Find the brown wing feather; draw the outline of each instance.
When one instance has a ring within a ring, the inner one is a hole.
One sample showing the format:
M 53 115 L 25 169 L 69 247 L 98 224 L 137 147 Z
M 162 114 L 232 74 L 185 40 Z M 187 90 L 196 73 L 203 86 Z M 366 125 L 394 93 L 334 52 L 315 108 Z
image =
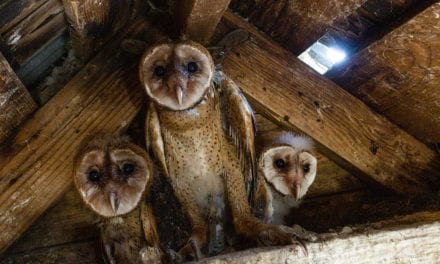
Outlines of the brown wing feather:
M 219 72 L 219 87 L 221 94 L 221 107 L 223 115 L 223 123 L 225 131 L 232 139 L 237 149 L 236 152 L 240 161 L 241 167 L 244 174 L 249 201 L 253 203 L 254 199 L 253 199 L 258 185 L 256 172 L 255 149 L 254 141 L 256 128 L 255 125 L 255 118 L 252 109 L 244 96 L 241 92 L 239 87 L 228 77 L 221 72 Z
M 154 155 L 159 161 L 162 170 L 168 177 L 168 171 L 165 158 L 164 147 L 159 120 L 156 108 L 153 103 L 150 103 L 145 125 L 147 149 L 153 151 Z

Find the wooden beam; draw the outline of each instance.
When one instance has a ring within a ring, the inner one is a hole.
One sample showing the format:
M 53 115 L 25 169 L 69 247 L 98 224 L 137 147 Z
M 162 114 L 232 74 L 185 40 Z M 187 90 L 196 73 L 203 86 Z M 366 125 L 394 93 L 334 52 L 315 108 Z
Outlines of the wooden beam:
M 180 33 L 185 35 L 195 41 L 205 44 L 209 41 L 215 30 L 221 18 L 228 7 L 230 0 L 179 0 L 176 6 L 175 14 L 177 18 L 178 27 L 181 31 Z
M 111 0 L 107 1 L 85 0 L 63 0 L 66 17 L 70 25 L 70 33 L 74 49 L 77 55 L 82 59 L 86 61 L 99 50 L 99 48 L 109 40 L 119 30 L 124 26 L 131 17 L 135 0 Z
M 433 5 L 377 42 L 350 59 L 348 65 L 344 65 L 330 73 L 329 77 L 353 94 L 361 99 L 376 111 L 382 114 L 412 134 L 425 142 L 430 143 L 440 142 L 440 60 L 440 21 L 438 17 L 440 10 L 440 2 Z
M 307 1 L 299 0 L 282 0 L 278 1 L 266 0 L 254 1 L 256 0 L 231 0 L 231 9 L 237 12 L 242 16 L 249 19 L 249 21 L 270 36 L 279 42 L 287 49 L 298 55 L 305 50 L 322 36 L 330 30 L 335 21 L 344 20 L 358 8 L 368 0 L 311 0 Z
M 378 222 L 371 225 L 345 228 L 339 233 L 331 233 L 324 236 L 324 240 L 320 243 L 306 243 L 307 253 L 298 245 L 274 248 L 257 248 L 201 260 L 200 263 L 232 264 L 237 263 L 348 263 L 392 263 L 399 262 L 438 263 L 440 259 L 440 251 L 438 247 L 440 243 L 440 212 L 426 212 L 397 218 L 393 220 Z
M 12 133 L 37 107 L 27 90 L 20 81 L 0 51 L 0 144 L 4 142 Z
M 154 33 L 146 31 L 146 23 L 135 22 L 127 31 L 131 33 L 124 34 L 112 42 L 79 73 L 51 100 L 47 103 L 27 122 L 20 129 L 18 133 L 11 142 L 11 147 L 0 154 L 0 234 L 0 254 L 10 245 L 49 207 L 55 203 L 67 189 L 72 181 L 71 177 L 73 158 L 83 140 L 92 135 L 102 132 L 117 132 L 127 126 L 139 110 L 145 97 L 137 76 L 138 57 L 122 52 L 118 53 L 114 50 L 120 50 L 119 44 L 122 38 L 127 37 L 138 38 L 153 37 Z
M 374 181 L 393 190 L 408 195 L 440 189 L 440 161 L 434 152 L 421 142 L 370 109 L 363 103 L 335 84 L 310 69 L 290 53 L 266 38 L 250 25 L 232 13 L 227 12 L 224 17 L 229 29 L 239 27 L 251 32 L 251 40 L 234 50 L 224 61 L 223 68 L 230 77 L 239 84 L 249 100 L 256 106 L 257 111 L 280 123 L 303 132 L 315 139 L 329 157 Z

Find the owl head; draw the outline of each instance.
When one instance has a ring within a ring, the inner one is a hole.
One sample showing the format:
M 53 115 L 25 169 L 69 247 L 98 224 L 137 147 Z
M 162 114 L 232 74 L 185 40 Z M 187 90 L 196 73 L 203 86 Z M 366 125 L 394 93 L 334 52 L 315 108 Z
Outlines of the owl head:
M 213 81 L 214 69 L 212 58 L 207 49 L 199 44 L 189 41 L 174 43 L 166 43 L 155 45 L 146 50 L 141 60 L 139 69 L 141 82 L 144 86 L 149 97 L 157 104 L 168 109 L 176 111 L 189 109 L 194 106 L 202 100 L 209 89 Z
M 128 138 L 109 135 L 95 137 L 95 138 L 87 142 L 78 154 L 76 158 L 74 172 L 74 181 L 76 188 L 84 202 L 97 214 L 104 217 L 112 217 L 128 213 L 136 207 L 140 201 L 152 177 L 153 165 L 146 151 L 139 147 L 129 142 Z
M 307 192 L 315 178 L 317 170 L 317 160 L 310 152 L 313 148 L 313 143 L 309 138 L 302 136 L 292 134 L 292 133 L 283 131 L 278 133 L 272 134 L 265 138 L 259 157 L 258 166 L 265 179 L 275 190 L 284 195 L 292 196 L 297 200 L 301 199 Z

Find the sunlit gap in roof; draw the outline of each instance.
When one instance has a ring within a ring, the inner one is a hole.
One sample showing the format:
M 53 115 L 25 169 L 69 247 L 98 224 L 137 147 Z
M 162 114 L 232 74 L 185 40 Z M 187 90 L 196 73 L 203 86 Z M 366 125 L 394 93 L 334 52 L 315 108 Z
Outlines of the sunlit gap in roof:
M 316 42 L 300 55 L 299 54 L 298 58 L 318 72 L 323 75 L 335 65 L 342 62 L 346 60 L 347 56 L 347 52 L 340 46 L 336 44 L 332 37 L 325 35 Z

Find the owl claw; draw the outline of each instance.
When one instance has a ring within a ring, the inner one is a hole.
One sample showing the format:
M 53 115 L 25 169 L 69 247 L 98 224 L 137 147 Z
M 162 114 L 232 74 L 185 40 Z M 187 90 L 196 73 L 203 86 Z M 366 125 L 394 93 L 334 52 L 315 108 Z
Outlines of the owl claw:
M 306 255 L 308 254 L 307 247 L 305 242 L 313 242 L 317 240 L 316 234 L 303 230 L 305 229 L 298 230 L 298 228 L 291 228 L 286 226 L 280 225 L 274 225 L 260 232 L 258 236 L 258 241 L 262 244 L 266 246 L 283 245 L 292 244 L 296 244 L 300 246 L 304 251 Z
M 179 254 L 184 260 L 191 259 L 198 261 L 202 259 L 203 258 L 203 254 L 201 252 L 198 241 L 196 239 L 190 238 L 184 247 L 183 247 L 179 250 Z

